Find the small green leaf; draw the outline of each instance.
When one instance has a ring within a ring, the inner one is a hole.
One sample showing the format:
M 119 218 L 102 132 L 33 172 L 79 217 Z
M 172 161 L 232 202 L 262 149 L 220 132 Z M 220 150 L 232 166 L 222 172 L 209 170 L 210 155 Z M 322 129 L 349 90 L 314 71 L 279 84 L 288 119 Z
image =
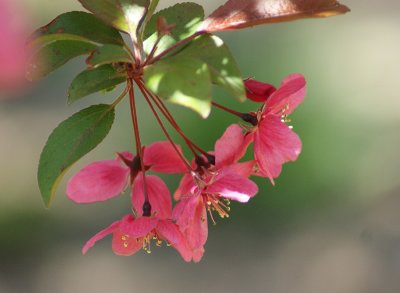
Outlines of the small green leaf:
M 163 36 L 158 45 L 157 54 L 167 49 L 179 41 L 188 37 L 196 32 L 204 17 L 203 7 L 195 3 L 187 3 L 181 3 L 160 11 L 153 16 L 146 27 L 144 38 L 145 38 L 144 46 L 145 52 L 149 54 L 153 47 L 157 39 L 157 27 L 156 29 L 157 20 L 160 16 L 165 18 L 168 24 L 176 24 L 170 35 Z
M 93 14 L 77 11 L 65 13 L 59 16 L 45 26 L 40 28 L 34 33 L 34 37 L 30 44 L 32 46 L 37 46 L 56 40 L 76 40 L 104 44 L 110 44 L 123 45 L 124 41 L 118 31 L 113 28 L 108 26 L 98 19 Z
M 119 62 L 128 63 L 132 62 L 128 53 L 123 47 L 115 45 L 105 45 L 93 51 L 86 61 L 87 64 L 91 67 L 97 67 L 101 65 L 115 63 Z
M 201 60 L 176 56 L 160 61 L 146 67 L 144 71 L 144 78 L 146 86 L 155 94 L 174 103 L 190 108 L 197 112 L 205 119 L 209 114 L 211 109 L 211 86 L 210 73 L 207 64 Z
M 105 22 L 111 25 L 119 30 L 129 33 L 132 37 L 136 39 L 137 30 L 142 20 L 146 13 L 150 0 L 78 0 L 86 9 L 90 11 Z
M 86 70 L 82 72 L 73 80 L 69 89 L 68 96 L 68 103 L 76 102 L 75 101 L 93 93 L 111 88 L 125 81 L 126 79 L 124 72 L 120 72 L 111 65 L 105 65 L 92 69 Z
M 114 120 L 114 108 L 109 105 L 99 104 L 85 109 L 75 114 L 63 122 L 56 128 L 52 132 L 41 154 L 38 171 L 38 181 L 43 200 L 46 206 L 49 207 L 54 197 L 58 184 L 68 169 L 77 161 L 97 146 L 106 137 L 110 130 Z
M 39 49 L 32 58 L 32 61 L 28 69 L 27 75 L 30 80 L 37 80 L 47 75 L 53 71 L 57 69 L 63 65 L 71 59 L 76 57 L 82 55 L 88 54 L 96 48 L 96 46 L 90 43 L 79 41 L 65 40 L 53 42 Z
M 194 40 L 185 48 L 180 52 L 177 55 L 189 58 L 197 58 L 208 64 L 208 65 L 213 83 L 217 84 L 223 87 L 237 98 L 242 101 L 246 100 L 245 90 L 241 74 L 236 62 L 228 47 L 224 44 L 222 40 L 216 36 L 210 35 L 204 35 Z

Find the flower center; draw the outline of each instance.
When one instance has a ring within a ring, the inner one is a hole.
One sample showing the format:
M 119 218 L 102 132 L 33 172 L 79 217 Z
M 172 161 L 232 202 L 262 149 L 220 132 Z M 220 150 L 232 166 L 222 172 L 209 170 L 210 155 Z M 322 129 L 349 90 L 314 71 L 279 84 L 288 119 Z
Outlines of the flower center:
M 202 194 L 204 203 L 206 204 L 207 210 L 213 223 L 213 225 L 216 225 L 216 221 L 215 221 L 213 216 L 213 212 L 215 212 L 222 218 L 229 218 L 230 206 L 229 208 L 230 203 L 230 199 L 223 199 L 219 196 L 220 195 L 207 193 L 206 192 Z

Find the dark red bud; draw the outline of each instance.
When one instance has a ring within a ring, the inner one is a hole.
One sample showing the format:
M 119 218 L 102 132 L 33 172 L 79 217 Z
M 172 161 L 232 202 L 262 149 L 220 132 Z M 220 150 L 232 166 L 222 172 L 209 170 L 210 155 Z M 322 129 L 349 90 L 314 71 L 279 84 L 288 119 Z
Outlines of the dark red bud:
M 145 201 L 143 205 L 143 216 L 146 217 L 150 217 L 151 215 L 151 206 L 149 202 L 147 201 Z
M 246 92 L 247 98 L 255 102 L 265 102 L 272 93 L 276 91 L 276 88 L 272 85 L 270 84 L 257 81 L 255 80 L 249 79 L 244 81 Z

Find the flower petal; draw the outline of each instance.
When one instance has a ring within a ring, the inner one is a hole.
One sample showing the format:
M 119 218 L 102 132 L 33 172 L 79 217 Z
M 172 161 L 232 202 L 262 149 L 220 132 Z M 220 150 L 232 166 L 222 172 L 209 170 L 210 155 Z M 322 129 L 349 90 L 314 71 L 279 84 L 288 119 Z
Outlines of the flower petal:
M 157 226 L 157 230 L 162 238 L 166 240 L 179 252 L 182 257 L 186 262 L 190 262 L 192 258 L 192 254 L 190 249 L 184 236 L 179 229 L 177 225 L 168 220 L 160 220 Z
M 161 178 L 154 176 L 146 176 L 147 191 L 149 200 L 151 207 L 151 213 L 154 214 L 155 213 L 158 218 L 163 219 L 167 219 L 171 218 L 172 214 L 172 207 L 171 196 L 168 188 Z M 138 215 L 142 215 L 143 211 L 144 197 L 144 192 L 143 177 L 141 172 L 140 175 L 135 179 L 134 184 L 132 190 L 132 205 L 136 211 Z
M 262 173 L 266 175 L 272 180 L 278 176 L 279 176 L 281 165 L 287 162 L 296 160 L 301 151 L 302 144 L 300 139 L 297 134 L 292 131 L 287 125 L 280 121 L 280 118 L 274 115 L 266 115 L 260 123 L 254 139 L 254 153 L 260 169 Z
M 250 140 L 246 140 L 241 127 L 236 124 L 231 124 L 226 130 L 220 139 L 218 139 L 215 145 L 215 150 L 216 168 L 219 169 L 223 167 L 234 163 L 241 159 L 245 153 L 250 142 Z
M 66 192 L 70 199 L 77 203 L 89 203 L 108 200 L 120 194 L 126 186 L 129 174 L 129 169 L 123 166 L 116 160 L 109 160 L 105 161 L 101 161 L 90 164 L 85 167 L 69 180 Z
M 159 220 L 158 218 L 144 217 L 140 217 L 133 220 L 131 218 L 122 220 L 120 226 L 120 231 L 124 234 L 126 234 L 132 238 L 139 238 L 144 237 L 152 231 L 156 227 Z
M 191 194 L 191 192 L 195 186 L 195 185 L 192 174 L 186 173 L 182 178 L 178 187 L 174 194 L 174 199 L 177 200 L 178 200 L 183 196 Z
M 18 1 L 12 0 L 0 0 L 0 69 L 0 98 L 2 98 L 3 90 L 12 91 L 20 89 L 26 82 L 26 71 L 28 67 L 28 58 L 30 53 L 32 53 L 26 45 L 26 41 L 28 36 L 29 26 L 27 19 L 27 15 Z
M 257 186 L 254 182 L 249 179 L 238 174 L 228 169 L 224 169 L 226 170 L 221 170 L 215 182 L 208 186 L 206 191 L 212 193 L 217 193 L 222 197 L 234 200 L 241 202 L 248 202 L 250 198 L 257 194 L 258 190 Z
M 253 175 L 254 170 L 257 163 L 254 159 L 250 161 L 239 163 L 233 164 L 226 168 L 235 173 L 242 176 L 247 178 L 251 175 Z
M 266 102 L 267 110 L 268 112 L 280 115 L 284 114 L 287 115 L 293 112 L 296 107 L 302 102 L 305 96 L 306 92 L 306 82 L 304 76 L 300 74 L 293 74 L 286 77 L 282 82 L 281 86 L 270 97 Z
M 116 221 L 106 228 L 99 232 L 87 241 L 87 242 L 82 249 L 82 253 L 85 254 L 86 254 L 89 249 L 94 246 L 97 241 L 101 240 L 101 239 L 117 230 L 119 226 L 121 221 Z
M 246 94 L 247 98 L 255 102 L 265 102 L 270 95 L 274 92 L 276 91 L 276 89 L 273 85 L 255 80 L 251 79 L 249 79 L 244 81 L 245 88 L 246 90 Z
M 181 231 L 182 231 L 186 238 L 189 246 L 193 251 L 203 248 L 208 236 L 208 230 L 207 215 L 205 205 L 203 201 L 202 196 L 195 196 L 182 199 L 175 207 L 174 210 L 174 218 Z
M 113 252 L 119 255 L 128 256 L 129 256 L 135 253 L 142 248 L 143 244 L 143 239 L 141 238 L 136 238 L 130 237 L 126 232 L 125 234 L 126 231 L 120 229 L 116 229 L 113 234 L 112 245 Z M 129 223 L 133 223 L 135 220 L 133 216 L 132 215 L 124 216 L 123 223 L 124 221 L 126 226 Z
M 146 166 L 150 166 L 151 170 L 154 171 L 164 173 L 183 173 L 188 170 L 180 157 L 177 153 L 175 149 L 170 142 L 157 142 L 152 144 L 145 148 L 144 153 L 144 163 Z M 182 153 L 180 145 L 176 145 L 179 152 Z

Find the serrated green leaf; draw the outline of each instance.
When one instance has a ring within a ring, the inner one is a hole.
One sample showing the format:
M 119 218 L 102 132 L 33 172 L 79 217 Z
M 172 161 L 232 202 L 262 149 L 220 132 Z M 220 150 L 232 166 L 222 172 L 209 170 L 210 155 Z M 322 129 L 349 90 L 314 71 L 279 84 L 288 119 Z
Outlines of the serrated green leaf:
M 73 80 L 69 89 L 68 96 L 68 103 L 76 102 L 75 101 L 93 93 L 111 88 L 125 81 L 126 79 L 125 73 L 119 71 L 110 65 L 104 65 L 93 69 L 89 69 L 82 72 Z
M 79 11 L 74 11 L 62 14 L 53 20 L 47 25 L 42 27 L 36 31 L 30 45 L 33 46 L 38 46 L 56 40 L 73 40 L 90 42 L 104 44 L 110 44 L 123 45 L 124 41 L 118 31 L 111 27 L 110 27 L 97 18 L 92 14 Z
M 31 63 L 28 69 L 27 76 L 30 80 L 37 80 L 47 75 L 53 71 L 57 69 L 63 65 L 71 59 L 76 57 L 82 55 L 88 54 L 96 48 L 96 46 L 90 43 L 80 41 L 65 40 L 61 41 L 56 41 L 46 45 L 38 50 L 32 58 Z
M 238 99 L 242 101 L 246 100 L 245 90 L 241 74 L 237 64 L 229 49 L 219 37 L 211 35 L 204 35 L 194 40 L 185 48 L 180 52 L 177 55 L 189 58 L 197 58 L 208 64 L 208 65 L 213 83 L 217 84 L 223 87 Z
M 93 51 L 86 61 L 87 65 L 91 67 L 97 67 L 101 65 L 115 63 L 119 62 L 128 63 L 132 62 L 128 53 L 123 47 L 115 45 L 105 45 Z
M 157 48 L 156 54 L 160 53 L 173 45 L 179 41 L 186 38 L 195 33 L 203 21 L 204 13 L 203 7 L 195 3 L 187 3 L 180 3 L 160 11 L 153 15 L 153 16 L 146 27 L 144 36 L 145 40 L 144 45 L 145 52 L 149 54 L 153 47 L 157 39 L 157 30 L 156 28 L 157 20 L 160 16 L 165 18 L 168 24 L 176 24 L 170 35 L 163 36 L 158 45 Z
M 204 119 L 209 115 L 211 108 L 211 86 L 210 73 L 207 64 L 201 60 L 177 56 L 160 61 L 146 67 L 144 71 L 144 78 L 147 88 L 157 95 L 169 101 L 192 109 L 200 114 Z
M 119 30 L 129 33 L 132 37 L 136 39 L 137 30 L 142 20 L 146 13 L 150 0 L 78 0 L 86 9 L 90 11 L 105 22 L 111 25 Z
M 99 104 L 85 109 L 75 114 L 63 122 L 56 128 L 52 132 L 41 154 L 38 171 L 38 181 L 43 200 L 46 206 L 49 207 L 54 197 L 58 184 L 68 169 L 77 161 L 97 146 L 106 137 L 110 130 L 114 120 L 114 108 L 109 105 Z

